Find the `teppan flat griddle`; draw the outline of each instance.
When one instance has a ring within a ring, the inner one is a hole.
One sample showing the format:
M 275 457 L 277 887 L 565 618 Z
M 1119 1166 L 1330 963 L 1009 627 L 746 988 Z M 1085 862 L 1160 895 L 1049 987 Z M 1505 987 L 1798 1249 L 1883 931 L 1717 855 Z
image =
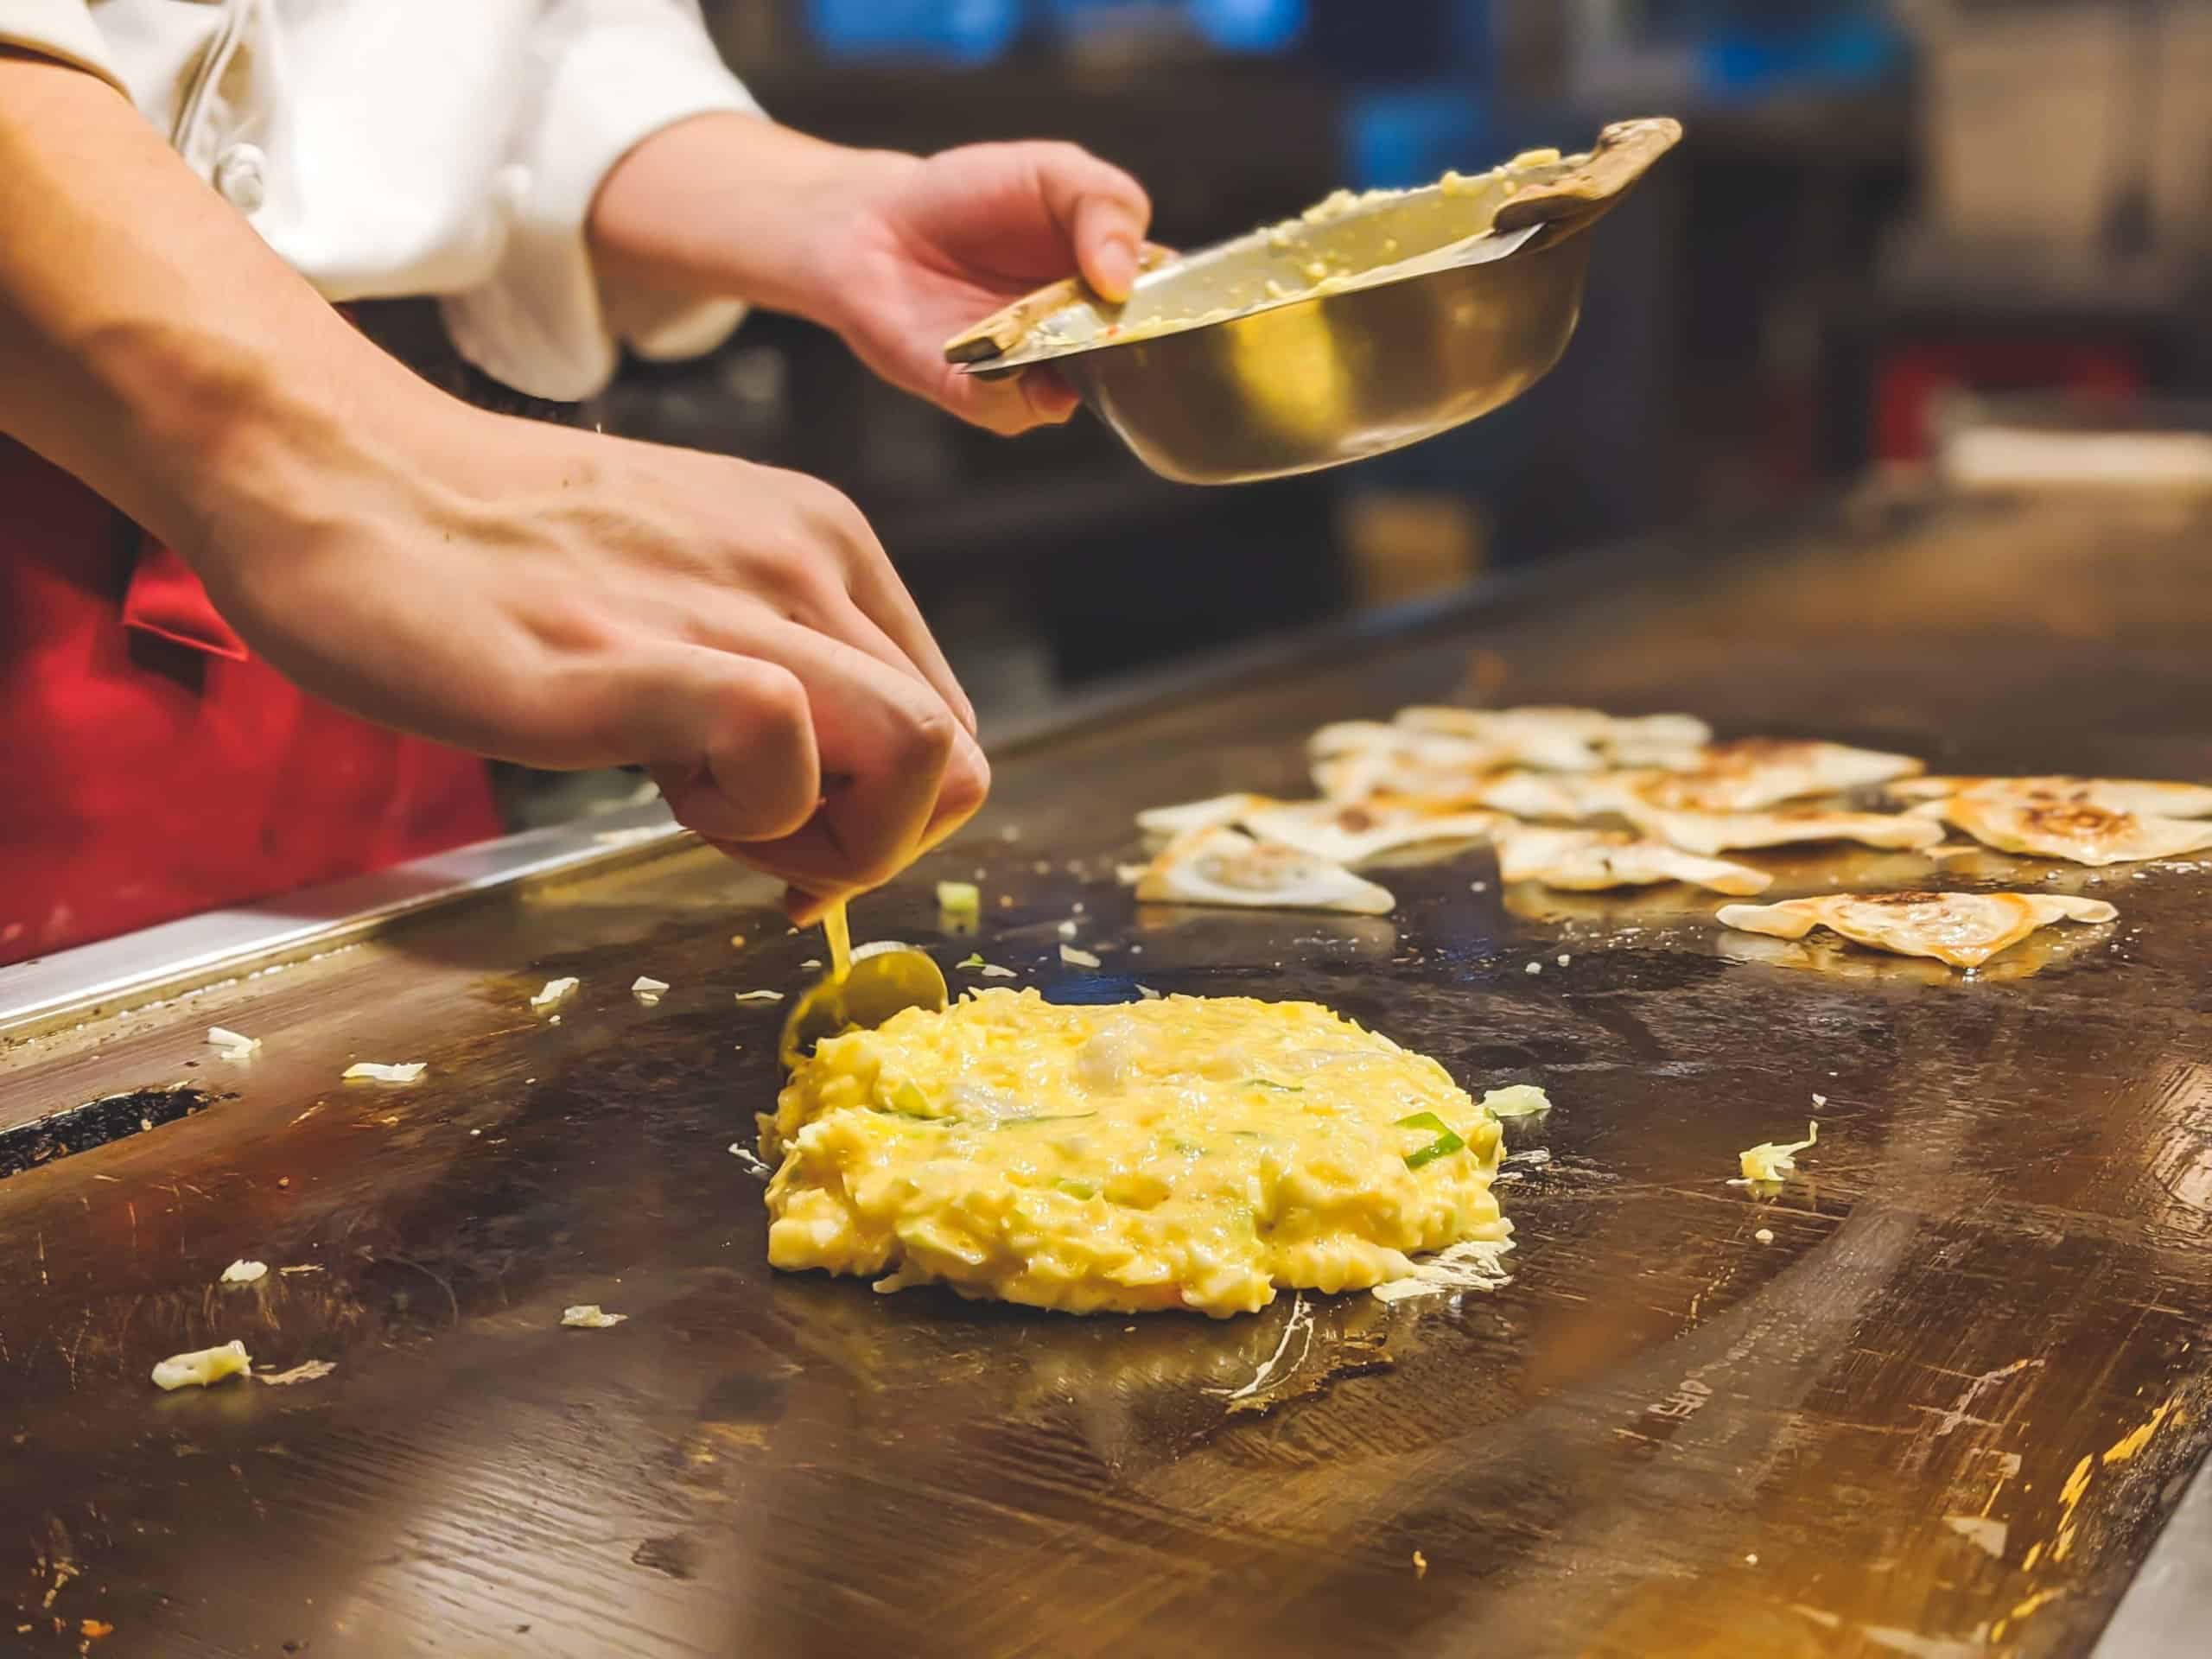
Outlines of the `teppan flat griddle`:
M 2110 504 L 1920 511 L 1872 527 L 1839 518 L 1671 562 L 1655 550 L 1398 630 L 1367 629 L 1001 753 L 995 802 L 957 845 L 855 912 L 861 935 L 925 942 L 950 965 L 975 948 L 1058 997 L 1162 990 L 1316 997 L 1442 1060 L 1470 1086 L 1540 1081 L 1557 1109 L 1514 1130 L 1504 1201 L 1519 1230 L 1510 1287 L 1452 1301 L 1290 1297 L 1252 1319 L 1071 1319 L 766 1269 L 759 1181 L 731 1152 L 773 1090 L 778 1008 L 734 993 L 798 987 L 819 938 L 788 936 L 762 884 L 681 840 L 628 849 L 626 861 L 435 905 L 317 961 L 16 1042 L 0 1080 L 0 1126 L 182 1079 L 204 1092 L 106 1108 L 11 1141 L 28 1168 L 0 1182 L 0 1647 L 137 1655 L 1892 1655 L 2205 1652 L 2209 1503 L 2182 1501 L 2212 1435 L 2212 879 L 2196 867 L 2092 872 L 1975 857 L 1952 874 L 2107 896 L 2121 920 L 1969 980 L 1853 951 L 1739 957 L 1688 893 L 1569 898 L 1499 890 L 1486 852 L 1394 871 L 1391 918 L 1137 911 L 1112 875 L 1135 809 L 1237 787 L 1299 791 L 1301 737 L 1316 722 L 1454 696 L 1702 712 L 1726 731 L 1820 734 L 1919 752 L 1942 769 L 2212 778 L 2212 572 L 2202 513 Z M 238 1338 L 266 1373 L 328 1361 L 320 1380 L 159 1395 L 147 1372 L 164 1355 Z M 1727 1185 L 1739 1147 L 1800 1134 L 1821 1122 L 1808 1177 L 1767 1198 Z M 1926 884 L 1924 861 L 1826 854 L 1783 861 L 1777 895 L 1864 880 Z M 982 938 L 940 935 L 930 884 L 982 872 Z M 354 1059 L 429 1062 L 413 1086 L 339 1082 Z M 1065 969 L 1057 925 L 1079 901 L 1100 972 Z M 583 981 L 554 1025 L 527 994 L 567 974 Z M 210 1023 L 263 1039 L 244 1063 L 204 1046 Z M 559 1328 L 579 1301 L 629 1316 L 613 1331 Z M 257 1287 L 216 1287 L 233 1257 L 270 1264 Z M 626 989 L 643 973 L 673 988 L 650 1007 Z

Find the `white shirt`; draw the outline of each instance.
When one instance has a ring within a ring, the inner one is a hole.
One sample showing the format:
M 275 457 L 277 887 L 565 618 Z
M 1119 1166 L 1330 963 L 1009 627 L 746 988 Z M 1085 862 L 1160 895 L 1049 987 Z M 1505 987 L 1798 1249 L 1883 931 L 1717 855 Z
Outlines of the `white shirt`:
M 189 164 L 244 214 L 270 246 L 332 302 L 404 296 L 436 296 L 455 346 L 481 368 L 524 393 L 569 401 L 589 396 L 607 384 L 625 342 L 649 357 L 689 356 L 720 343 L 743 314 L 736 302 L 673 301 L 603 281 L 594 270 L 583 229 L 597 187 L 626 151 L 658 130 L 698 113 L 758 109 L 717 56 L 692 0 L 0 0 L 0 41 L 74 63 L 118 86 Z

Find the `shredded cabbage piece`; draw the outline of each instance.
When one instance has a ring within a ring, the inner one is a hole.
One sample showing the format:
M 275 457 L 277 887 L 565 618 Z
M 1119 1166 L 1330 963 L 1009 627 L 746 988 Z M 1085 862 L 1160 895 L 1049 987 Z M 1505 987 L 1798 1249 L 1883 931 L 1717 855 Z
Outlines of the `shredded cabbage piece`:
M 1514 1247 L 1510 1238 L 1464 1240 L 1433 1255 L 1414 1262 L 1414 1274 L 1373 1287 L 1370 1294 L 1387 1303 L 1428 1295 L 1470 1290 L 1496 1290 L 1511 1283 L 1511 1275 L 1503 1269 L 1503 1256 Z
M 1793 1143 L 1763 1143 L 1739 1153 L 1740 1177 L 1728 1184 L 1747 1185 L 1765 1182 L 1780 1182 L 1796 1172 L 1795 1154 L 1813 1147 L 1817 1141 L 1817 1122 L 1808 1122 L 1807 1139 Z
M 421 1077 L 428 1067 L 424 1061 L 397 1064 L 363 1063 L 350 1065 L 340 1076 L 345 1079 L 363 1078 L 382 1082 L 403 1084 L 413 1082 Z
M 1064 962 L 1074 965 L 1086 968 L 1096 969 L 1101 966 L 1101 959 L 1097 956 L 1069 944 L 1063 944 L 1059 948 L 1059 956 Z
M 334 1362 L 309 1360 L 282 1372 L 255 1374 L 254 1380 L 265 1384 L 282 1387 L 318 1380 L 333 1373 L 337 1367 Z
M 580 980 L 574 976 L 563 976 L 548 981 L 541 989 L 530 999 L 530 1006 L 534 1008 L 543 1008 L 552 1005 L 575 990 L 580 984 Z
M 219 1282 L 226 1285 L 245 1285 L 256 1282 L 266 1276 L 269 1270 L 265 1263 L 257 1261 L 242 1259 L 232 1262 L 221 1274 Z
M 1549 1110 L 1552 1104 L 1542 1088 L 1527 1084 L 1516 1084 L 1486 1092 L 1478 1104 L 1493 1117 L 1502 1119 L 1535 1115 Z
M 578 1305 L 564 1309 L 561 1322 L 563 1327 L 596 1329 L 610 1328 L 626 1321 L 629 1315 L 606 1313 L 597 1305 Z
M 939 881 L 936 887 L 936 895 L 942 918 L 949 922 L 977 922 L 980 918 L 982 897 L 979 887 L 972 881 Z
M 156 1385 L 168 1392 L 188 1386 L 204 1388 L 237 1375 L 251 1376 L 251 1361 L 241 1341 L 234 1340 L 219 1346 L 174 1356 L 156 1364 L 150 1375 Z

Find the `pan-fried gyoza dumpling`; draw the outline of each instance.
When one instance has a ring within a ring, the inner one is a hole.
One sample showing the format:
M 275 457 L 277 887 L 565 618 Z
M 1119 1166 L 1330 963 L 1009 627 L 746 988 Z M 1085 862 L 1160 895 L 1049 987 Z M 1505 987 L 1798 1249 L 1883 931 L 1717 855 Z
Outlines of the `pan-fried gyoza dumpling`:
M 1613 745 L 1661 748 L 1670 754 L 1708 741 L 1711 729 L 1691 715 L 1674 715 L 1619 718 L 1592 709 L 1535 706 L 1504 709 L 1473 709 L 1418 705 L 1400 711 L 1395 722 L 1407 730 L 1493 743 L 1508 750 L 1513 764 L 1545 771 L 1595 772 L 1616 763 L 1609 757 Z
M 1176 838 L 1154 859 L 1137 882 L 1136 897 L 1140 902 L 1338 912 L 1373 915 L 1385 914 L 1395 906 L 1394 895 L 1328 860 L 1279 843 L 1260 841 L 1236 829 L 1217 824 Z
M 1378 795 L 1360 802 L 1277 803 L 1243 815 L 1243 823 L 1257 836 L 1350 866 L 1399 848 L 1484 836 L 1503 820 L 1498 813 L 1478 810 L 1454 810 L 1450 806 Z
M 1385 795 L 1472 806 L 1476 791 L 1484 781 L 1497 775 L 1491 767 L 1437 763 L 1422 759 L 1418 753 L 1393 748 L 1351 751 L 1318 758 L 1312 762 L 1311 773 L 1316 789 L 1329 802 L 1352 803 Z
M 1955 967 L 1972 969 L 2044 926 L 2063 921 L 2101 923 L 2114 920 L 2118 912 L 2109 903 L 2056 894 L 1905 892 L 1861 895 L 1842 894 L 1804 898 L 1764 906 L 1723 906 L 1716 914 L 1725 926 L 1786 939 L 1801 939 L 1815 926 L 1823 926 L 1861 945 L 1900 954 L 1931 957 Z
M 1665 810 L 1638 800 L 1624 811 L 1637 827 L 1683 849 L 1711 855 L 1731 850 L 1841 840 L 1885 849 L 1925 848 L 1944 839 L 1941 827 L 1927 819 L 1910 815 L 1874 814 L 1800 807 L 1766 811 L 1722 812 Z
M 1641 768 L 1668 772 L 1694 771 L 1704 763 L 1710 745 L 1709 737 L 1690 741 L 1663 734 L 1656 736 L 1637 735 L 1617 737 L 1601 746 L 1609 765 L 1618 768 Z
M 1307 741 L 1315 785 L 1330 800 L 1359 800 L 1378 792 L 1446 798 L 1465 797 L 1477 780 L 1512 762 L 1512 750 L 1503 745 L 1448 735 L 1415 732 L 1381 722 L 1351 720 L 1323 726 Z
M 1654 782 L 1643 791 L 1647 799 L 1663 808 L 1720 812 L 1755 812 L 1785 801 L 1829 795 L 1899 779 L 1920 771 L 1923 763 L 1910 757 L 1826 742 L 1753 738 L 1707 746 L 1694 766 Z
M 1772 877 L 1750 867 L 1687 853 L 1662 842 L 1623 833 L 1517 826 L 1497 830 L 1494 835 L 1501 879 L 1508 883 L 1531 880 L 1555 888 L 1590 891 L 1681 880 L 1730 894 L 1753 894 L 1765 891 Z
M 1307 750 L 1310 756 L 1321 757 L 1353 753 L 1390 752 L 1421 760 L 1427 764 L 1487 769 L 1510 763 L 1511 751 L 1503 744 L 1453 734 L 1424 732 L 1372 721 L 1335 721 L 1316 729 L 1307 741 Z
M 1700 718 L 1678 713 L 1624 717 L 1594 709 L 1564 706 L 1533 705 L 1499 709 L 1418 704 L 1401 710 L 1395 722 L 1408 728 L 1472 737 L 1489 737 L 1541 732 L 1569 735 L 1601 747 L 1630 741 L 1685 745 L 1709 743 L 1712 729 Z
M 2179 855 L 2212 847 L 2212 823 L 2113 810 L 2086 802 L 2005 800 L 1966 794 L 1915 810 L 1951 823 L 1984 844 L 2006 852 L 2100 866 Z
M 1471 797 L 1481 804 L 1524 818 L 1576 821 L 1623 811 L 1641 789 L 1662 775 L 1647 768 L 1588 773 L 1547 773 L 1520 769 L 1496 775 L 1478 784 Z
M 1272 797 L 1240 791 L 1182 804 L 1147 810 L 1136 814 L 1137 826 L 1146 833 L 1174 836 L 1216 825 L 1236 823 L 1253 810 L 1279 804 Z
M 1926 775 L 1902 779 L 1889 785 L 1887 792 L 1895 798 L 1913 803 L 1965 796 L 1981 800 L 2031 804 L 2082 804 L 2113 811 L 2186 818 L 2212 816 L 2212 787 L 2184 783 L 2050 775 L 2017 777 Z

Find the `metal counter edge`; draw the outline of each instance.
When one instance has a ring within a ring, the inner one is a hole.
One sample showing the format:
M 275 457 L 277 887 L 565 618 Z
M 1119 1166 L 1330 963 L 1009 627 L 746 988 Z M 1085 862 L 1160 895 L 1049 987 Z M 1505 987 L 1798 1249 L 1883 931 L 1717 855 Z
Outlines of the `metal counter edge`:
M 132 1005 L 206 987 L 252 967 L 293 961 L 369 936 L 399 918 L 516 883 L 648 856 L 687 834 L 658 802 L 472 844 L 376 872 L 245 906 L 208 912 L 0 969 L 0 1044 L 50 1031 L 65 1020 L 104 1018 Z
M 249 968 L 298 960 L 372 935 L 402 918 L 508 887 L 664 854 L 690 836 L 656 802 L 470 845 L 374 873 L 236 908 L 211 912 L 0 969 L 0 1058 L 9 1045 L 162 998 L 205 988 Z M 1437 594 L 1380 607 L 1120 679 L 1056 702 L 1033 715 L 987 723 L 982 738 L 995 760 L 1177 698 L 1294 670 L 1300 662 L 1363 644 L 1409 638 L 1478 618 L 1487 620 L 1604 582 L 1665 569 L 1694 546 L 1757 550 L 1779 530 L 1802 531 L 1807 522 L 1828 514 L 1800 509 L 1714 531 L 1709 527 L 1633 538 L 1527 569 L 1481 578 Z

